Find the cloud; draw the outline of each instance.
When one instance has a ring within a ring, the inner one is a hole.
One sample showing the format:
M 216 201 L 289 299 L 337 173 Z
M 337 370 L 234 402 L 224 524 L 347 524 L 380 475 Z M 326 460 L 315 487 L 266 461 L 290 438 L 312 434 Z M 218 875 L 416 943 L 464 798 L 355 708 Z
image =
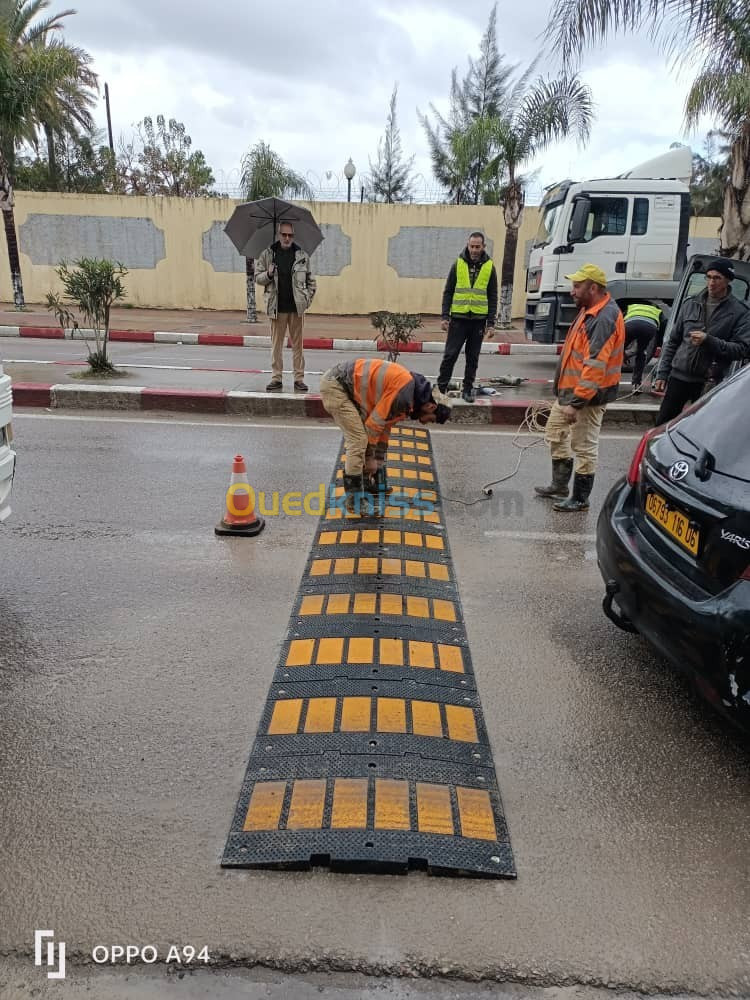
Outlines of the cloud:
M 66 19 L 66 38 L 91 52 L 95 69 L 110 88 L 114 132 L 129 138 L 134 122 L 160 113 L 184 122 L 196 148 L 203 150 L 220 183 L 236 195 L 241 157 L 257 140 L 265 140 L 296 170 L 331 193 L 344 191 L 343 166 L 351 155 L 359 171 L 352 187 L 357 190 L 384 130 L 392 87 L 398 82 L 398 118 L 405 155 L 416 155 L 415 168 L 422 175 L 415 192 L 418 198 L 435 193 L 426 142 L 416 111 L 428 112 L 430 103 L 446 109 L 452 68 L 465 73 L 469 56 L 476 58 L 491 6 L 490 0 L 465 7 L 448 0 L 415 1 L 374 0 L 369 5 L 351 0 L 291 0 L 286 5 L 230 0 L 199 6 L 173 0 L 122 0 L 114 6 L 98 0 L 76 0 L 77 13 Z M 532 166 L 540 171 L 537 187 L 564 177 L 606 176 L 665 150 L 672 141 L 682 139 L 682 107 L 689 77 L 678 80 L 670 74 L 660 53 L 647 41 L 625 37 L 584 54 L 583 75 L 594 91 L 598 116 L 588 150 L 580 151 L 571 141 L 552 148 Z M 530 0 L 519 7 L 498 5 L 498 46 L 508 62 L 524 69 L 541 49 L 550 0 Z M 556 69 L 548 55 L 539 65 L 540 73 Z M 106 125 L 103 100 L 96 115 L 99 126 Z

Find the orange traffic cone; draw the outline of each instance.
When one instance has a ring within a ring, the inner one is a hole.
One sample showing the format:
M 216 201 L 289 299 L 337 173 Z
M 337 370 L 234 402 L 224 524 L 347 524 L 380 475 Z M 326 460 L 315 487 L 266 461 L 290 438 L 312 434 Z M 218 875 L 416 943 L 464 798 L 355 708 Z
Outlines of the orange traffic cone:
M 265 521 L 255 513 L 252 493 L 247 478 L 247 473 L 244 458 L 240 455 L 236 455 L 234 459 L 231 480 L 226 496 L 226 513 L 215 529 L 216 535 L 225 535 L 256 536 L 262 531 L 265 525 Z

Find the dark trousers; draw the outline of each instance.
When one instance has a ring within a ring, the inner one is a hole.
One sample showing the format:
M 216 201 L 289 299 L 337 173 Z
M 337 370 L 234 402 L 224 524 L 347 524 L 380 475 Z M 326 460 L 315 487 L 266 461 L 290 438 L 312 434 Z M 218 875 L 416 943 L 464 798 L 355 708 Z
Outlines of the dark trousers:
M 444 392 L 451 378 L 455 364 L 464 346 L 466 359 L 463 386 L 464 391 L 472 390 L 475 378 L 486 326 L 486 318 L 452 318 L 450 320 L 445 349 L 438 376 L 438 385 Z
M 667 381 L 666 390 L 656 420 L 656 424 L 660 425 L 672 419 L 680 414 L 686 403 L 691 403 L 697 400 L 701 394 L 703 387 L 703 382 L 690 382 L 671 376 Z
M 658 326 L 646 318 L 634 317 L 625 322 L 625 350 L 635 341 L 637 345 L 633 366 L 632 381 L 634 386 L 641 385 L 645 364 L 650 357 L 656 345 L 656 340 L 658 332 Z

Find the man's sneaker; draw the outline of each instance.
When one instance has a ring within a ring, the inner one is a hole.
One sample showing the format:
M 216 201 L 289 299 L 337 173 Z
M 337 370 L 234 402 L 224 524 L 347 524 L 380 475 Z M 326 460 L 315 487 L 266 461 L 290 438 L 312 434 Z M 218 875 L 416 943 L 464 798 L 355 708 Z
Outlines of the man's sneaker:
M 475 397 L 473 389 L 464 389 L 462 393 L 462 398 L 464 402 L 471 403 L 475 403 Z
M 283 388 L 283 384 L 281 380 L 273 379 L 266 385 L 266 392 L 281 392 Z
M 294 392 L 308 392 L 309 390 L 307 385 L 302 380 L 298 380 L 294 382 Z

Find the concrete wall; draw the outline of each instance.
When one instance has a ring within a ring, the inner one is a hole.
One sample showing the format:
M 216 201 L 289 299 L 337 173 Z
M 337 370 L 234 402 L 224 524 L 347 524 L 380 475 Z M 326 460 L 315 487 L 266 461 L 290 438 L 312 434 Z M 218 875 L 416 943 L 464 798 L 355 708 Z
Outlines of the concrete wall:
M 60 260 L 88 256 L 108 257 L 120 261 L 130 269 L 125 281 L 129 302 L 136 306 L 162 308 L 245 309 L 244 261 L 222 231 L 237 202 L 223 199 L 142 198 L 17 192 L 15 211 L 25 295 L 29 303 L 44 301 L 47 292 L 59 287 L 54 269 Z M 327 238 L 312 257 L 319 288 L 311 311 L 323 314 L 365 314 L 380 309 L 439 314 L 445 274 L 472 230 L 483 230 L 498 267 L 501 262 L 505 228 L 498 208 L 436 205 L 386 205 L 322 202 L 311 207 Z M 528 208 L 520 232 L 513 305 L 513 316 L 523 316 L 525 277 L 525 248 L 537 229 L 538 209 Z M 701 238 L 701 250 L 717 235 L 717 219 L 700 219 L 691 222 L 691 236 Z M 0 251 L 0 301 L 13 301 L 5 247 Z

